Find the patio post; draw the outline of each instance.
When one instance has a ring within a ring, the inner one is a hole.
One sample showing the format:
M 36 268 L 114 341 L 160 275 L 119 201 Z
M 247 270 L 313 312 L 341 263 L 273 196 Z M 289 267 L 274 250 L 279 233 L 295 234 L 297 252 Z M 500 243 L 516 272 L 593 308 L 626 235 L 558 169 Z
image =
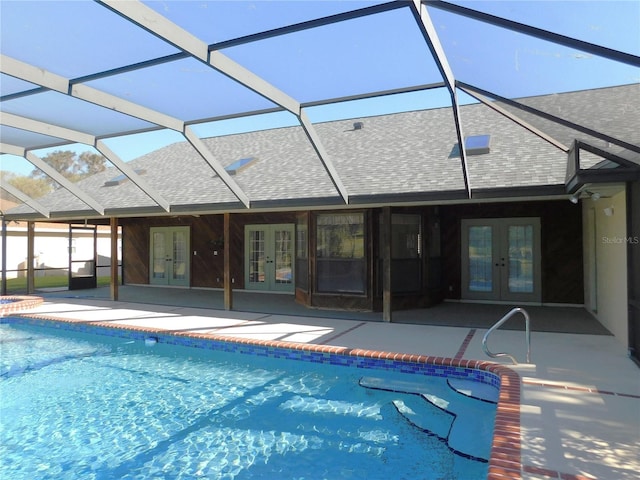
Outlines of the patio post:
M 391 222 L 392 218 L 391 213 L 391 207 L 387 206 L 382 208 L 382 222 L 381 235 L 383 266 L 383 321 L 390 322 L 392 321 L 392 302 L 391 279 Z
M 223 229 L 224 249 L 224 306 L 225 310 L 233 310 L 233 304 L 232 285 L 233 279 L 231 275 L 231 235 L 230 230 L 231 214 L 227 212 L 228 213 L 224 213 L 224 225 Z
M 110 252 L 111 256 L 110 261 L 110 297 L 112 301 L 117 301 L 119 292 L 118 261 L 118 221 L 117 217 L 110 217 Z
M 29 220 L 27 223 L 27 294 L 31 294 L 35 293 L 35 279 L 34 260 L 35 232 L 35 222 Z
M 0 217 L 2 225 L 2 242 L 1 253 L 2 259 L 1 272 L 1 276 L 0 295 L 7 295 L 7 263 L 6 259 L 7 251 L 7 222 L 4 217 L 1 211 L 0 213 Z

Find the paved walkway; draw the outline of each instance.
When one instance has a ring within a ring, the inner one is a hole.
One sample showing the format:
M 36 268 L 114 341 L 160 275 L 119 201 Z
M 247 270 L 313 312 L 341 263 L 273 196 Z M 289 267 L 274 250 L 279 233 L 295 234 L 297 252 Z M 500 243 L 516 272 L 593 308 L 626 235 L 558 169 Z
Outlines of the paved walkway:
M 522 478 L 539 480 L 552 478 L 568 480 L 596 479 L 607 480 L 638 480 L 640 469 L 640 370 L 627 356 L 625 349 L 613 336 L 546 332 L 532 332 L 532 364 L 520 364 L 511 368 L 520 374 L 522 382 L 520 417 Z M 219 310 L 80 298 L 47 298 L 44 303 L 27 312 L 73 320 L 109 322 L 113 324 L 268 340 L 288 341 L 455 358 L 488 360 L 480 347 L 484 328 L 387 323 L 362 320 Z M 491 336 L 490 347 L 495 351 L 509 350 L 524 362 L 524 333 L 516 330 L 498 330 Z M 509 360 L 496 359 L 508 366 Z

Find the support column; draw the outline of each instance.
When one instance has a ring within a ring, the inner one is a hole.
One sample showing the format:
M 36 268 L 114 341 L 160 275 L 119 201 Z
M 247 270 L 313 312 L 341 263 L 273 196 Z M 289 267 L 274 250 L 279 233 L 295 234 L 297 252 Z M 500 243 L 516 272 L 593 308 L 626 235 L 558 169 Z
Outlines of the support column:
M 223 229 L 224 251 L 224 306 L 225 310 L 232 310 L 233 308 L 232 279 L 231 270 L 231 244 L 232 242 L 230 229 L 231 217 L 231 213 L 224 213 L 224 225 Z
M 27 294 L 35 294 L 35 281 L 34 258 L 35 236 L 35 222 L 29 220 L 27 223 Z
M 391 280 L 391 207 L 383 207 L 381 231 L 381 245 L 383 264 L 383 321 L 390 322 L 392 321 L 392 303 Z
M 7 232 L 7 222 L 4 218 L 4 216 L 1 216 L 2 232 L 2 248 L 1 253 L 2 257 L 1 274 L 0 295 L 7 295 L 7 239 L 8 241 Z
M 110 217 L 110 252 L 111 256 L 110 263 L 110 297 L 112 301 L 117 301 L 119 292 L 118 262 L 118 219 L 115 217 Z

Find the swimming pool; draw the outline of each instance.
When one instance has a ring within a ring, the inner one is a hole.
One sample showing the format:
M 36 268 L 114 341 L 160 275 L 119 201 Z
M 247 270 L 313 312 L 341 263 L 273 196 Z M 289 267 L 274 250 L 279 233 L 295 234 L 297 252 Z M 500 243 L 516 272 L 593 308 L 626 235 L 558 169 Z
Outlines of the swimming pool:
M 20 310 L 32 308 L 42 303 L 43 301 L 42 297 L 30 296 L 25 296 L 7 295 L 5 296 L 0 296 L 0 318 L 16 312 Z
M 483 386 L 481 398 L 496 392 L 497 375 L 465 369 L 299 349 L 289 349 L 161 335 L 150 339 L 148 333 L 91 327 L 92 331 L 118 336 L 114 338 L 23 326 L 25 319 L 7 319 L 0 327 L 2 338 L 0 442 L 0 477 L 15 478 L 266 478 L 384 478 L 463 479 L 486 478 L 495 404 L 455 393 L 450 383 L 464 394 L 470 388 L 469 379 Z M 462 411 L 470 418 L 483 416 L 486 420 L 474 426 L 461 424 Z M 164 344 L 182 343 L 200 348 Z

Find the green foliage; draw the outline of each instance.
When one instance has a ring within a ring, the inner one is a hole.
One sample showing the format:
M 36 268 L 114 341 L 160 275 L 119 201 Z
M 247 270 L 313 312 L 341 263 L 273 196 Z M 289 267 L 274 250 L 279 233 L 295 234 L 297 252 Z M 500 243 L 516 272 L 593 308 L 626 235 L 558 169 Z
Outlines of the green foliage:
M 74 183 L 84 178 L 106 170 L 106 160 L 103 156 L 88 151 L 78 154 L 72 151 L 55 150 L 41 159 L 52 167 L 63 176 Z M 12 172 L 0 171 L 1 178 L 32 198 L 40 198 L 58 187 L 57 183 L 41 170 L 33 169 L 29 176 L 18 175 Z
M 71 181 L 76 182 L 84 178 L 96 174 L 106 169 L 106 159 L 98 154 L 88 152 L 84 152 L 79 155 L 72 151 L 66 151 L 56 150 L 41 158 L 62 175 Z M 29 177 L 37 179 L 43 179 L 53 186 L 55 182 L 49 178 L 46 174 L 38 169 L 33 169 Z
M 64 288 L 68 287 L 68 278 L 67 274 L 62 276 L 53 276 L 35 277 L 35 286 L 36 290 L 46 288 Z M 19 278 L 7 279 L 7 291 L 11 294 L 17 294 L 26 293 L 27 289 L 27 279 L 24 277 Z M 98 288 L 108 286 L 110 285 L 110 276 L 97 276 L 97 284 Z M 117 283 L 121 284 L 120 277 Z
M 7 180 L 10 184 L 30 197 L 35 199 L 45 195 L 52 190 L 51 184 L 46 181 L 47 180 L 17 175 Z

